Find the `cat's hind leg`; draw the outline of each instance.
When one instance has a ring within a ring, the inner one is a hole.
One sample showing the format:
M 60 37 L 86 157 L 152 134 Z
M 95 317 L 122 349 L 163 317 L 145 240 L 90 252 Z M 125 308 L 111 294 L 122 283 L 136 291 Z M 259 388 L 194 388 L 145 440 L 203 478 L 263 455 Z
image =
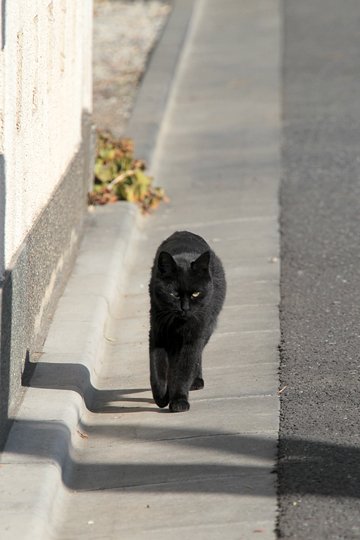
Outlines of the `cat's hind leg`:
M 166 351 L 162 348 L 154 347 L 155 348 L 150 347 L 150 379 L 152 392 L 155 403 L 161 408 L 163 408 L 167 406 L 169 402 L 168 377 L 168 360 Z
M 196 390 L 203 389 L 204 387 L 204 381 L 202 377 L 203 376 L 196 376 L 190 388 L 190 390 Z

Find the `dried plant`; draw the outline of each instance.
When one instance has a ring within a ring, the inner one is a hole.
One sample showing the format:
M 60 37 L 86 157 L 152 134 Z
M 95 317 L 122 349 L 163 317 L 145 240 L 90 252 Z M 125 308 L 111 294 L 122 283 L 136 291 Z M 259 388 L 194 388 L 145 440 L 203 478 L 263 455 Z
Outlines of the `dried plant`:
M 110 132 L 99 131 L 97 134 L 97 140 L 96 159 L 94 171 L 95 179 L 93 192 L 89 193 L 89 204 L 100 205 L 115 202 L 118 200 L 124 200 L 138 204 L 141 208 L 143 212 L 148 212 L 156 208 L 161 201 L 167 202 L 167 198 L 162 187 L 153 187 L 153 178 L 149 176 L 145 173 L 146 167 L 144 161 L 134 158 L 134 145 L 132 139 L 115 139 Z

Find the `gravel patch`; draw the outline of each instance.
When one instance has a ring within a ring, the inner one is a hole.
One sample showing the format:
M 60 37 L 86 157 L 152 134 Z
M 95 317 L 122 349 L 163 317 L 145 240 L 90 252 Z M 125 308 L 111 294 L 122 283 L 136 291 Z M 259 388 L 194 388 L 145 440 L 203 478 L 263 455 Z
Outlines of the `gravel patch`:
M 145 69 L 149 55 L 160 35 L 171 9 L 169 2 L 157 0 L 135 0 L 131 1 L 115 0 L 95 0 L 94 11 L 93 74 L 93 117 L 96 126 L 101 129 L 109 129 L 117 136 L 122 136 L 126 134 L 126 128 L 134 103 L 138 86 Z

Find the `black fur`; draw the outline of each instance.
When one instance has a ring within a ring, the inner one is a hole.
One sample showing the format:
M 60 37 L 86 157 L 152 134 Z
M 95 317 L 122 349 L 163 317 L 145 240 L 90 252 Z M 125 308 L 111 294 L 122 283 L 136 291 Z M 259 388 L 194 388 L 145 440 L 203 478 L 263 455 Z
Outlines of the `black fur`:
M 188 399 L 189 391 L 203 388 L 204 384 L 202 373 L 202 352 L 214 329 L 225 298 L 226 284 L 224 272 L 221 262 L 203 238 L 190 232 L 182 231 L 173 234 L 161 244 L 156 253 L 149 288 L 151 305 L 150 312 L 150 380 L 154 400 L 159 407 L 169 406 L 170 410 L 174 412 L 187 411 L 190 407 Z

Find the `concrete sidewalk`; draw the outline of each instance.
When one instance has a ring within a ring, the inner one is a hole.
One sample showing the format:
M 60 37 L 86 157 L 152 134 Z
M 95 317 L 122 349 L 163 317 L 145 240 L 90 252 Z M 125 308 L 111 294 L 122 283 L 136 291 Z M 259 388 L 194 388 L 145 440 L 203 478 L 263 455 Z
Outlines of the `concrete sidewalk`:
M 66 295 L 76 294 L 74 286 L 65 293 L 62 320 L 56 317 L 51 331 L 63 336 L 63 343 L 47 341 L 42 369 L 37 369 L 17 426 L 12 431 L 0 471 L 16 477 L 17 489 L 9 492 L 14 504 L 8 512 L 0 510 L 1 523 L 6 521 L 9 533 L 2 538 L 117 539 L 207 538 L 246 539 L 259 536 L 273 540 L 276 516 L 276 478 L 273 474 L 278 431 L 278 366 L 279 320 L 278 211 L 277 192 L 280 173 L 279 54 L 279 6 L 276 0 L 225 0 L 197 0 L 173 85 L 169 105 L 165 113 L 152 166 L 158 184 L 165 186 L 172 200 L 153 217 L 137 221 L 131 211 L 127 217 L 129 228 L 124 234 L 134 234 L 130 247 L 117 265 L 118 250 L 110 257 L 110 244 L 117 235 L 111 220 L 117 217 L 118 209 L 103 209 L 97 215 L 77 267 L 78 276 L 89 266 L 96 267 L 83 284 L 80 294 L 94 296 L 101 274 L 104 281 L 110 260 L 112 272 L 108 287 L 87 310 L 103 310 L 105 325 L 97 319 L 83 323 L 83 329 L 93 340 L 68 342 L 65 331 L 80 328 L 86 309 L 77 314 L 76 300 L 66 304 Z M 183 228 L 204 236 L 221 258 L 227 274 L 228 296 L 217 331 L 204 353 L 205 390 L 191 393 L 191 411 L 176 415 L 157 408 L 150 397 L 148 366 L 148 285 L 150 268 L 157 245 L 172 232 Z M 16 497 L 24 497 L 24 478 L 32 466 L 32 483 L 36 481 L 36 467 L 49 467 L 48 483 L 33 517 L 33 507 L 23 504 L 15 524 Z M 44 395 L 48 406 L 34 428 L 27 399 L 39 399 L 44 405 Z M 91 245 L 107 228 L 109 245 L 103 256 L 100 243 Z M 71 405 L 64 418 L 57 412 L 66 392 Z M 29 518 L 39 529 L 27 533 L 26 520 L 21 530 L 19 520 Z M 35 435 L 48 441 L 46 446 L 28 442 Z M 126 258 L 125 272 L 120 288 L 116 280 Z M 91 367 L 90 362 L 96 351 L 98 361 Z M 59 485 L 56 493 L 50 492 L 54 481 Z

